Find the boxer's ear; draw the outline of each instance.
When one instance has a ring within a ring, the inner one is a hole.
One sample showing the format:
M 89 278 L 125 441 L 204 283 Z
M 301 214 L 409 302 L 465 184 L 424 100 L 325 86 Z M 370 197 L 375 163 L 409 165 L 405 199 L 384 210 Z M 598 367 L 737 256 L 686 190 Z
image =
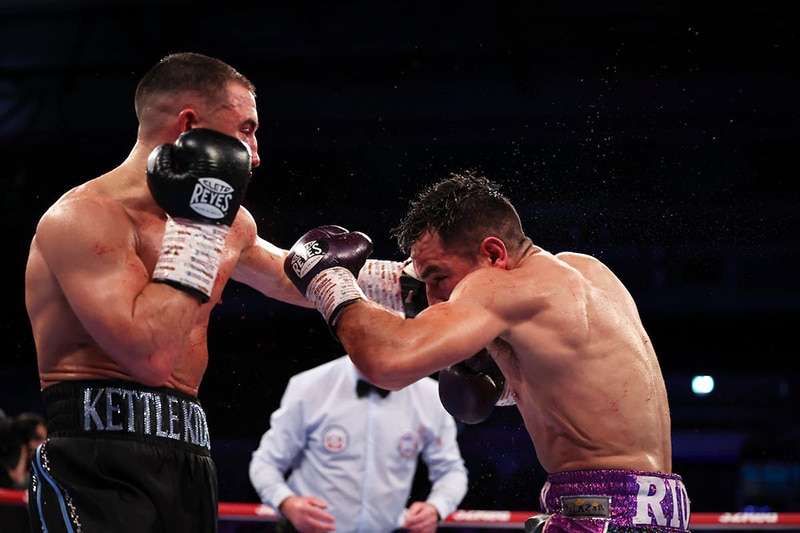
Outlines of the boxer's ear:
M 486 259 L 491 265 L 501 268 L 506 268 L 508 260 L 508 252 L 506 247 L 502 240 L 496 237 L 487 237 L 481 242 L 480 253 L 481 257 Z

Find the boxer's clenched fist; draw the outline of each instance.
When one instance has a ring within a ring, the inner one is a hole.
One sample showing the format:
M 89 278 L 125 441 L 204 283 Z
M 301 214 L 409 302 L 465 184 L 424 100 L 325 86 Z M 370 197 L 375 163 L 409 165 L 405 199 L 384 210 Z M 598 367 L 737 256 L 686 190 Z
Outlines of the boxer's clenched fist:
M 219 268 L 225 238 L 237 214 L 250 180 L 252 159 L 250 148 L 238 139 L 210 129 L 192 129 L 181 134 L 174 144 L 162 144 L 152 151 L 147 160 L 147 184 L 155 201 L 169 216 L 166 226 L 160 255 L 152 276 L 154 281 L 164 282 L 195 295 L 204 303 L 210 298 Z
M 366 235 L 359 232 L 351 232 L 339 226 L 329 225 L 312 229 L 300 238 L 289 251 L 284 264 L 284 271 L 291 281 L 322 314 L 330 326 L 334 326 L 337 315 L 342 308 L 365 297 L 357 282 L 358 273 L 373 250 L 372 240 Z
M 488 352 L 484 349 L 466 360 L 441 370 L 438 377 L 440 400 L 447 411 L 457 419 L 468 424 L 474 424 L 482 422 L 490 416 L 495 406 L 502 406 L 513 405 L 514 401 L 505 378 Z

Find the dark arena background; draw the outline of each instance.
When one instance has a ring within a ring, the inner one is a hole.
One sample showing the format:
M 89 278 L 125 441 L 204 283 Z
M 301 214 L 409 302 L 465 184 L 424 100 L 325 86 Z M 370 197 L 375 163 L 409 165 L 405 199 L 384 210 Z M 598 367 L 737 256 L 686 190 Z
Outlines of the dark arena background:
M 800 51 L 793 2 L 425 1 L 159 1 L 1 0 L 0 5 L 0 151 L 6 294 L 1 333 L 0 406 L 7 414 L 41 410 L 33 344 L 24 304 L 24 272 L 28 246 L 39 217 L 65 190 L 105 172 L 125 159 L 137 135 L 132 96 L 139 77 L 167 52 L 196 51 L 224 59 L 258 86 L 260 165 L 244 202 L 257 218 L 260 236 L 284 248 L 313 226 L 333 223 L 368 233 L 376 243 L 375 258 L 403 259 L 389 233 L 419 188 L 450 173 L 472 169 L 498 181 L 517 207 L 532 241 L 551 251 L 572 250 L 596 255 L 614 269 L 634 295 L 661 362 L 671 399 L 675 472 L 683 474 L 695 512 L 800 511 L 800 341 L 800 124 Z M 223 502 L 257 502 L 247 478 L 247 464 L 291 375 L 343 354 L 316 311 L 292 308 L 231 281 L 210 323 L 210 365 L 199 393 L 209 418 Z M 536 510 L 544 473 L 515 408 L 503 408 L 482 424 L 462 427 L 459 438 L 471 477 L 463 509 Z M 694 376 L 711 376 L 715 388 L 706 394 L 692 392 Z M 414 490 L 426 490 L 423 475 Z

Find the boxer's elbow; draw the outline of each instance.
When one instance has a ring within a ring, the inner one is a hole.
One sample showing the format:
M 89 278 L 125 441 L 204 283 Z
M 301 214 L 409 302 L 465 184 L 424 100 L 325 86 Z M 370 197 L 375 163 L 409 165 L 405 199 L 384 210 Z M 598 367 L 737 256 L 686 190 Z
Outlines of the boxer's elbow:
M 130 372 L 135 380 L 147 386 L 157 387 L 166 385 L 172 375 L 174 365 L 168 361 L 172 358 L 166 357 L 160 353 L 156 352 L 149 357 L 143 358 L 136 364 L 132 365 Z
M 171 368 L 157 365 L 150 365 L 145 368 L 143 372 L 141 372 L 138 381 L 145 385 L 155 387 L 166 386 L 172 374 Z
M 166 385 L 171 377 L 180 353 L 179 349 L 169 346 L 153 347 L 147 348 L 140 346 L 141 350 L 131 348 L 118 359 L 127 374 L 134 380 L 144 385 L 157 387 Z
M 107 327 L 102 330 L 93 331 L 94 338 L 105 354 L 131 379 L 148 386 L 163 386 L 169 381 L 177 363 L 185 351 L 191 349 L 191 328 L 182 322 L 168 321 L 159 321 L 152 319 L 138 319 L 132 317 L 127 320 L 111 320 L 106 323 Z

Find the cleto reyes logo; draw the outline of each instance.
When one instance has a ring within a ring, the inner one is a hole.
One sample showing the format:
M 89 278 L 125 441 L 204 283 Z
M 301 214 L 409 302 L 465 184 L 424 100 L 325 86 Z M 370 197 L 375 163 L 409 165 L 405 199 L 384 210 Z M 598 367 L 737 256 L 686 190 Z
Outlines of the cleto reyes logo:
M 304 277 L 324 256 L 327 251 L 328 247 L 327 243 L 313 240 L 304 244 L 302 249 L 296 250 L 291 261 L 291 265 L 294 272 L 300 278 Z
M 210 219 L 220 219 L 227 215 L 233 195 L 234 188 L 226 182 L 216 178 L 207 177 L 203 178 L 199 178 L 192 193 L 189 204 L 194 211 Z

